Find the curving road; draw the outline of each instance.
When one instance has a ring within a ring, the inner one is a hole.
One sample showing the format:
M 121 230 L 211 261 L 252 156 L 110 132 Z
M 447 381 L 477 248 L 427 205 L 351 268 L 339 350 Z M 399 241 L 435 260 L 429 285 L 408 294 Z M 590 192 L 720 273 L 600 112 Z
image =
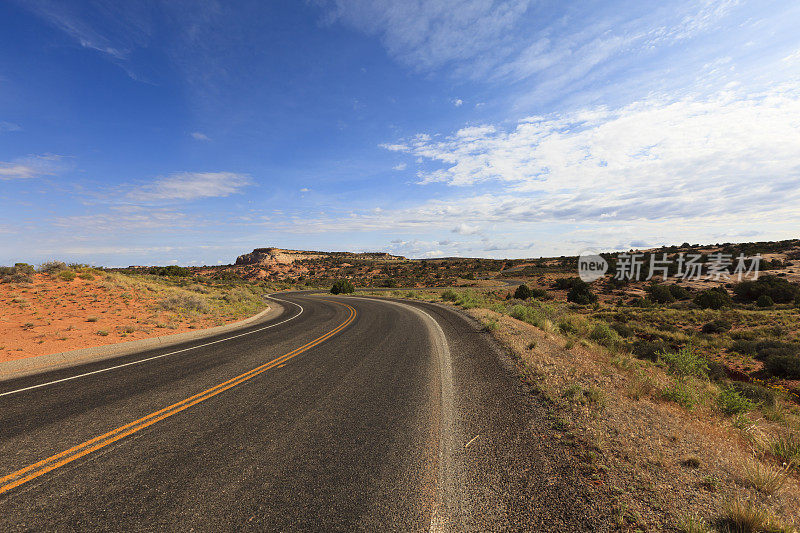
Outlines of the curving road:
M 536 429 L 544 423 L 543 407 L 535 405 L 507 359 L 479 327 L 452 310 L 430 304 L 295 293 L 280 296 L 285 312 L 277 318 L 219 337 L 0 383 L 0 528 L 4 530 L 189 530 L 347 531 L 588 530 L 597 525 L 579 483 L 556 481 L 560 459 L 541 446 Z

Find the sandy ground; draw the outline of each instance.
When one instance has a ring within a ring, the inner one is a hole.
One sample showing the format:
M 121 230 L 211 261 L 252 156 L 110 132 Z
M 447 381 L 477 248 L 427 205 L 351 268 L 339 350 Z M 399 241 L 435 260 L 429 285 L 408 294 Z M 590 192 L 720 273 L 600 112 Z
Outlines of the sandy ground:
M 177 313 L 158 310 L 157 305 L 163 294 L 154 293 L 150 295 L 132 294 L 107 282 L 100 276 L 92 280 L 77 279 L 66 281 L 36 273 L 33 284 L 0 284 L 0 362 L 17 359 L 176 333 L 219 325 L 219 320 L 201 316 L 181 316 Z

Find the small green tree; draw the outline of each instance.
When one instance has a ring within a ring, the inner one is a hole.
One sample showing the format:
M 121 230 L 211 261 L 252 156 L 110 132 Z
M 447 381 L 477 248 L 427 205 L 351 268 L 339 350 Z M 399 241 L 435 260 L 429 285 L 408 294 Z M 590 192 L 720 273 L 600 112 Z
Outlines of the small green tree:
M 330 290 L 331 294 L 345 294 L 352 293 L 356 290 L 352 283 L 349 280 L 345 279 L 343 280 L 338 280 L 334 282 Z
M 728 307 L 732 306 L 732 299 L 724 288 L 720 287 L 716 287 L 711 289 L 705 290 L 700 293 L 694 298 L 693 302 L 700 307 L 704 309 L 719 309 L 723 307 Z
M 532 291 L 527 285 L 523 284 L 518 286 L 514 294 L 514 298 L 519 299 L 526 300 L 532 296 Z
M 572 287 L 567 294 L 567 301 L 582 305 L 588 305 L 597 302 L 598 298 L 597 295 L 592 292 L 589 284 L 579 279 L 575 282 L 574 282 Z

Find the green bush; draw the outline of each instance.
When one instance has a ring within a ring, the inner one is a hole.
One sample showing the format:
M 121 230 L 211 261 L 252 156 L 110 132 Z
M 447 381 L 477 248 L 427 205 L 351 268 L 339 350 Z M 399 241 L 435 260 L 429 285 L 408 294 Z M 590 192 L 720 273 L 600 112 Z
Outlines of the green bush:
M 662 341 L 636 340 L 631 346 L 631 352 L 638 358 L 647 360 L 656 362 L 660 353 L 668 351 L 670 347 L 666 342 Z
M 530 288 L 527 285 L 523 284 L 518 286 L 514 293 L 514 298 L 517 299 L 525 300 L 531 297 L 532 293 Z
M 719 309 L 723 307 L 728 307 L 732 306 L 732 300 L 725 289 L 721 287 L 717 287 L 705 290 L 700 293 L 694 298 L 693 302 L 700 307 L 704 309 Z
M 543 300 L 549 300 L 553 298 L 546 290 L 536 287 L 532 287 L 534 288 L 530 288 L 531 298 Z
M 354 293 L 355 289 L 354 285 L 347 278 L 342 280 L 338 280 L 334 282 L 330 290 L 331 294 L 345 294 Z
M 562 335 L 572 335 L 576 334 L 579 330 L 577 325 L 568 317 L 565 317 L 558 321 L 558 329 Z
M 67 265 L 61 261 L 48 261 L 41 264 L 38 270 L 43 273 L 50 274 L 57 273 L 67 269 Z
M 691 296 L 690 292 L 684 287 L 680 285 L 676 284 L 668 284 L 669 290 L 673 297 L 677 300 L 685 300 L 690 298 Z
M 770 355 L 765 362 L 765 368 L 771 375 L 786 379 L 800 379 L 800 356 L 794 355 Z
M 717 397 L 717 403 L 721 411 L 726 415 L 730 416 L 744 413 L 752 410 L 756 408 L 756 404 L 748 399 L 739 394 L 735 388 L 731 387 L 726 387 L 721 390 Z
M 689 410 L 693 409 L 697 402 L 696 396 L 689 384 L 682 380 L 676 380 L 663 390 L 661 395 L 663 399 L 676 403 Z
M 510 315 L 514 318 L 531 324 L 540 328 L 544 326 L 544 317 L 540 310 L 524 305 L 514 305 L 511 310 Z
M 597 295 L 592 292 L 588 283 L 584 282 L 578 278 L 578 282 L 574 283 L 572 287 L 567 294 L 567 301 L 582 305 L 588 305 L 597 302 L 598 298 Z
M 790 303 L 800 296 L 800 287 L 792 283 L 781 277 L 773 275 L 764 275 L 753 281 L 746 281 L 736 284 L 733 290 L 734 294 L 739 301 L 746 302 L 755 302 L 762 296 L 769 296 L 775 303 Z
M 621 337 L 626 338 L 631 337 L 634 333 L 633 328 L 627 324 L 618 322 L 614 322 L 609 326 Z
M 586 284 L 578 277 L 569 277 L 567 278 L 559 278 L 555 280 L 554 284 L 554 288 L 558 290 L 567 290 L 572 289 L 575 285 Z
M 719 318 L 711 321 L 703 325 L 702 330 L 703 333 L 711 334 L 722 333 L 729 331 L 732 327 L 731 322 L 723 318 Z
M 454 302 L 458 300 L 458 294 L 454 291 L 449 289 L 444 291 L 441 294 L 441 298 L 443 301 L 447 301 Z
M 58 274 L 59 278 L 65 281 L 71 281 L 75 279 L 76 275 L 74 271 L 69 270 L 66 270 L 62 271 Z
M 731 346 L 730 351 L 753 357 L 758 360 L 765 361 L 770 357 L 775 356 L 792 356 L 800 353 L 800 344 L 791 342 L 785 342 L 776 340 L 768 339 L 758 341 L 742 339 L 734 341 Z
M 147 272 L 152 275 L 170 277 L 188 277 L 192 275 L 191 269 L 174 265 L 170 265 L 168 266 L 160 266 L 150 267 Z
M 639 297 L 634 297 L 628 301 L 628 305 L 633 307 L 646 308 L 650 308 L 655 306 L 654 302 L 647 298 Z
M 758 307 L 765 308 L 774 306 L 774 301 L 770 296 L 766 294 L 762 294 L 757 298 L 756 304 Z
M 601 322 L 597 322 L 588 334 L 589 339 L 599 344 L 607 347 L 612 345 L 619 340 L 619 337 L 615 331 L 611 329 L 608 324 Z
M 701 356 L 697 355 L 691 347 L 685 347 L 675 352 L 662 352 L 658 354 L 658 361 L 666 367 L 670 373 L 682 377 L 693 376 L 707 379 L 709 370 L 707 360 Z
M 754 383 L 740 382 L 731 382 L 730 387 L 734 390 L 741 396 L 757 404 L 769 407 L 775 406 L 776 396 L 773 390 L 763 386 Z
M 667 285 L 661 284 L 653 284 L 646 287 L 646 291 L 652 301 L 662 304 L 671 303 L 675 301 L 675 298 Z

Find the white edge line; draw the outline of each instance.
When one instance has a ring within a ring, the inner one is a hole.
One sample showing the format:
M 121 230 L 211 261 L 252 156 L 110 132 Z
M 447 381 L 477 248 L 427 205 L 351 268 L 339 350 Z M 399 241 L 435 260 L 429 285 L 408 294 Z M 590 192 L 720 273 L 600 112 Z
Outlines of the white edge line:
M 0 394 L 1 397 L 18 393 L 55 384 L 109 371 L 145 362 L 212 345 L 255 333 L 277 326 L 292 320 L 298 317 L 304 312 L 304 308 L 299 304 L 270 296 L 271 299 L 282 302 L 290 303 L 299 307 L 300 311 L 297 315 L 282 321 L 261 328 L 203 344 L 167 353 L 98 370 L 43 383 L 23 388 L 5 392 Z

